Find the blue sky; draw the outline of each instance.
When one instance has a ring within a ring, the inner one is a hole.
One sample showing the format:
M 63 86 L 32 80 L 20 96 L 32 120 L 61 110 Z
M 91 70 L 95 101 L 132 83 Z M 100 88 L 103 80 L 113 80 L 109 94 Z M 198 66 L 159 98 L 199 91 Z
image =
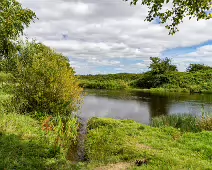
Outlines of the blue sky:
M 150 57 L 167 57 L 172 58 L 173 63 L 176 64 L 180 71 L 185 71 L 186 67 L 191 63 L 203 63 L 212 66 L 212 20 L 201 20 L 197 22 L 195 18 L 190 20 L 186 17 L 183 23 L 179 25 L 179 31 L 174 36 L 168 35 L 168 31 L 164 26 L 160 24 L 159 19 L 156 19 L 151 23 L 143 21 L 147 15 L 148 9 L 144 6 L 139 5 L 130 7 L 129 2 L 125 2 L 121 0 L 103 0 L 99 1 L 95 0 L 79 0 L 75 1 L 59 0 L 50 1 L 48 0 L 39 0 L 39 2 L 32 0 L 20 0 L 23 6 L 31 9 L 36 12 L 39 19 L 28 28 L 24 33 L 30 38 L 35 39 L 55 49 L 59 52 L 69 57 L 71 65 L 75 68 L 77 74 L 102 74 L 123 72 L 134 73 L 140 73 L 146 71 L 150 63 Z M 165 8 L 170 8 L 169 3 Z
M 205 46 L 212 45 L 212 40 L 210 40 L 206 41 L 206 42 L 191 46 L 185 47 L 181 48 L 183 47 L 174 48 L 170 49 L 168 49 L 162 52 L 162 56 L 167 57 L 174 57 L 172 58 L 179 56 L 177 55 L 181 55 L 194 52 L 198 50 L 197 49 L 202 47 Z

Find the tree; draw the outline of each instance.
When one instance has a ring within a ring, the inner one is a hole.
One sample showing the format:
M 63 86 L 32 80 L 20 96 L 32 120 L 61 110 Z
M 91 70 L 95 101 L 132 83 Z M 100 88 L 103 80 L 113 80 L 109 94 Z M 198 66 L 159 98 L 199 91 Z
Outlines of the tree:
M 176 66 L 171 64 L 171 59 L 167 58 L 163 59 L 158 58 L 160 57 L 150 57 L 151 63 L 149 67 L 151 69 L 151 73 L 154 74 L 164 74 L 168 72 L 174 71 L 178 71 Z
M 23 34 L 24 28 L 29 26 L 29 25 L 36 17 L 35 13 L 29 9 L 27 9 L 23 8 L 19 2 L 15 0 L 1 0 L 0 3 L 0 65 L 0 71 L 3 70 L 10 71 L 14 66 L 13 55 L 16 51 L 17 49 L 15 41 L 16 41 L 19 36 Z
M 75 73 L 69 63 L 69 60 L 61 54 L 57 53 L 53 50 L 46 46 L 42 44 L 28 43 L 20 48 L 20 53 L 18 57 L 17 65 L 18 65 L 17 73 L 15 76 L 17 81 L 16 84 L 14 99 L 14 103 L 18 104 L 17 108 L 20 108 L 20 113 L 28 113 L 36 111 L 42 113 L 53 115 L 68 115 L 72 113 L 77 110 L 81 100 L 81 95 L 82 89 L 78 85 L 78 80 L 74 75 Z
M 148 14 L 145 20 L 151 22 L 156 18 L 159 18 L 162 24 L 169 22 L 171 23 L 164 26 L 169 30 L 169 34 L 174 34 L 178 31 L 178 25 L 183 22 L 184 17 L 189 17 L 189 19 L 194 18 L 194 16 L 198 20 L 203 19 L 207 20 L 212 18 L 212 14 L 209 13 L 212 9 L 212 4 L 211 0 L 171 0 L 173 1 L 167 0 L 142 0 L 141 5 L 146 5 L 149 9 Z M 169 3 L 173 4 L 172 5 L 172 7 L 171 7 L 164 12 L 162 10 L 163 6 Z M 131 4 L 136 5 L 139 1 L 140 0 L 130 0 Z M 130 1 L 128 0 L 123 0 L 126 1 Z
M 152 70 L 143 74 L 142 78 L 139 79 L 134 82 L 133 81 L 133 86 L 141 88 L 153 88 L 160 87 L 164 84 L 168 84 L 170 80 L 169 81 L 169 77 L 167 73 L 175 71 L 178 71 L 176 66 L 171 64 L 171 59 L 167 58 L 163 59 L 161 59 L 158 57 L 150 57 L 151 63 L 149 67 Z
M 207 70 L 211 70 L 212 68 L 212 67 L 204 65 L 205 64 L 190 64 L 186 70 L 188 72 L 194 72 Z

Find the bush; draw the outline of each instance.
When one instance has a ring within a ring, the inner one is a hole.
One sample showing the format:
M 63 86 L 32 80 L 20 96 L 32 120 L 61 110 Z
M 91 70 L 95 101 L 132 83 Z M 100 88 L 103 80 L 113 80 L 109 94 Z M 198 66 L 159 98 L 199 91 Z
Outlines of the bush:
M 136 87 L 145 88 L 154 88 L 162 86 L 164 84 L 170 83 L 169 82 L 169 78 L 168 80 L 167 75 L 163 74 L 157 74 L 155 75 L 150 72 L 146 72 L 148 73 L 145 73 L 143 77 L 134 82 L 133 81 L 133 85 Z
M 17 103 L 17 107 L 19 112 L 29 113 L 35 111 L 45 113 L 52 115 L 60 114 L 63 115 L 67 115 L 78 110 L 81 100 L 82 89 L 78 85 L 78 79 L 74 76 L 75 72 L 70 66 L 68 59 L 62 55 L 57 53 L 49 48 L 41 44 L 28 43 L 22 47 L 19 54 L 17 64 L 18 70 L 15 76 L 17 86 L 14 92 L 14 103 Z
M 10 73 L 0 72 L 0 89 L 6 93 L 10 93 L 12 89 L 13 85 L 14 78 L 12 74 Z

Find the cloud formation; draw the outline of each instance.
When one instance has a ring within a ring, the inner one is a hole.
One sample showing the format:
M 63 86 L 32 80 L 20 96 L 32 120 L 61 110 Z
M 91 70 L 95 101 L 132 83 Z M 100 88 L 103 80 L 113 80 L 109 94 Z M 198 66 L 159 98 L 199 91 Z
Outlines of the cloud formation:
M 35 11 L 39 19 L 26 30 L 26 35 L 30 38 L 35 38 L 39 41 L 57 50 L 70 58 L 70 62 L 78 74 L 87 74 L 125 72 L 141 72 L 146 70 L 149 64 L 149 57 L 154 56 L 162 56 L 163 52 L 167 50 L 171 50 L 175 48 L 181 48 L 200 44 L 212 39 L 212 31 L 211 33 L 212 20 L 207 21 L 203 20 L 198 22 L 194 19 L 190 20 L 187 19 L 179 26 L 180 32 L 173 36 L 169 36 L 167 31 L 162 24 L 144 22 L 148 9 L 142 5 L 130 6 L 129 2 L 125 2 L 121 0 L 77 0 L 73 1 L 65 0 L 36 0 L 20 0 L 24 7 L 27 7 Z M 180 55 L 176 55 L 172 54 L 173 62 L 177 63 L 182 71 L 186 66 L 195 56 L 196 60 L 203 61 L 212 65 L 211 58 L 211 45 L 203 46 L 189 53 L 185 53 Z M 122 62 L 123 59 L 127 59 L 128 62 Z

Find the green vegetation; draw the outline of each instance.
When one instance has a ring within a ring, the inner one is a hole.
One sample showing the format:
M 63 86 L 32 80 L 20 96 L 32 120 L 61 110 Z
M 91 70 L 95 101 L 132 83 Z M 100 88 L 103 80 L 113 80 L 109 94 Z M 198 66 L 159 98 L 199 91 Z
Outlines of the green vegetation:
M 212 91 L 212 70 L 207 70 L 205 71 L 199 71 L 194 73 L 188 72 L 172 72 L 165 74 L 157 74 L 155 75 L 150 72 L 145 74 L 142 78 L 134 82 L 134 86 L 136 87 L 145 88 L 162 88 L 168 91 L 168 90 L 177 91 L 187 91 L 191 93 L 201 93 L 208 92 Z
M 20 113 L 30 113 L 35 111 L 45 113 L 51 115 L 68 115 L 72 113 L 78 109 L 78 104 L 80 104 L 82 89 L 78 85 L 78 79 L 74 76 L 75 72 L 71 67 L 67 58 L 60 54 L 45 46 L 41 44 L 31 43 L 26 43 L 26 45 L 23 45 L 19 51 L 17 66 L 17 72 L 14 74 L 16 79 L 16 84 L 14 90 L 14 96 L 13 101 L 18 104 L 16 107 Z
M 43 130 L 41 122 L 30 117 L 29 116 L 13 114 L 2 114 L 1 112 L 0 117 L 0 169 L 5 169 L 10 170 L 14 169 L 27 170 L 33 170 L 37 169 L 41 170 L 52 169 L 71 169 L 71 164 L 67 160 L 64 153 L 64 150 L 60 150 L 60 148 L 56 147 L 55 143 L 57 136 L 51 132 L 47 133 L 47 132 Z
M 140 74 L 131 74 L 123 73 L 121 74 L 117 74 L 99 75 L 87 75 L 78 76 L 80 81 L 80 86 L 84 88 L 95 89 L 109 89 L 113 90 L 128 89 L 130 88 L 130 83 L 135 80 L 140 78 L 143 76 Z
M 77 145 L 77 140 L 79 125 L 78 120 L 74 113 L 79 109 L 82 97 L 82 90 L 78 85 L 78 80 L 75 75 L 75 71 L 71 67 L 67 58 L 44 45 L 40 43 L 30 42 L 27 41 L 23 42 L 19 40 L 19 36 L 23 34 L 24 28 L 28 26 L 36 17 L 35 13 L 28 9 L 24 9 L 18 1 L 14 0 L 4 0 L 0 2 L 0 94 L 0 169 L 60 169 L 70 169 L 69 155 L 73 151 L 70 149 Z
M 177 92 L 200 93 L 212 93 L 212 71 L 211 67 L 199 64 L 192 64 L 187 68 L 187 72 L 178 72 L 175 65 L 171 64 L 171 60 L 167 58 L 163 59 L 156 57 L 151 57 L 151 63 L 149 67 L 150 71 L 142 74 L 119 74 L 99 75 L 95 75 L 79 76 L 80 81 L 80 85 L 85 88 L 106 89 L 128 89 L 132 90 L 135 89 L 139 89 L 144 91 L 157 92 Z M 145 90 L 149 88 L 151 90 Z
M 204 65 L 205 64 L 190 64 L 186 71 L 189 72 L 206 71 L 204 70 L 212 70 L 212 67 Z
M 107 81 L 87 81 L 83 80 L 80 82 L 80 86 L 84 88 L 95 89 L 106 89 L 115 90 L 128 89 L 129 87 L 128 83 L 124 81 L 120 80 L 112 81 L 113 80 Z
M 178 129 L 182 131 L 183 132 L 199 132 L 203 130 L 205 130 L 212 131 L 212 117 L 206 116 L 203 115 L 202 118 L 195 117 L 191 115 L 169 115 L 167 116 L 162 116 L 153 118 L 152 122 L 152 126 L 155 127 L 163 127 L 170 126 Z
M 151 74 L 155 75 L 160 74 L 167 74 L 169 72 L 174 72 L 178 71 L 176 66 L 171 64 L 171 59 L 167 58 L 163 59 L 161 59 L 157 57 L 150 57 L 151 63 L 149 67 L 151 70 Z
M 147 6 L 149 9 L 148 14 L 145 20 L 146 21 L 151 22 L 158 18 L 160 19 L 160 23 L 163 24 L 168 23 L 165 27 L 169 30 L 169 34 L 174 34 L 178 31 L 178 25 L 183 22 L 184 18 L 189 17 L 189 19 L 194 18 L 198 19 L 197 20 L 197 21 L 203 19 L 207 20 L 212 18 L 211 9 L 212 9 L 212 5 L 211 0 L 198 1 L 188 0 L 178 0 L 172 1 L 170 2 L 169 0 L 165 1 L 163 0 L 159 1 L 153 0 L 141 0 L 143 1 L 135 0 L 123 0 L 126 1 L 130 1 L 132 6 L 132 4 L 136 6 L 139 2 L 142 5 Z M 168 9 L 167 6 L 172 6 Z
M 59 53 L 42 44 L 28 41 L 23 42 L 19 41 L 19 37 L 30 23 L 35 20 L 36 16 L 34 12 L 28 9 L 24 9 L 18 1 L 14 0 L 4 0 L 0 2 L 0 37 L 0 169 L 13 170 L 13 169 L 28 170 L 37 169 L 41 170 L 72 169 L 92 169 L 95 167 L 110 163 L 125 162 L 118 165 L 121 166 L 138 169 L 133 163 L 137 159 L 137 165 L 145 163 L 146 165 L 140 167 L 146 169 L 194 169 L 210 169 L 211 165 L 211 159 L 212 145 L 211 141 L 212 134 L 203 130 L 211 130 L 211 118 L 203 118 L 199 121 L 194 118 L 159 118 L 154 120 L 154 126 L 163 126 L 158 128 L 143 125 L 130 121 L 125 120 L 99 119 L 93 118 L 88 123 L 88 134 L 85 145 L 87 162 L 73 164 L 77 155 L 76 151 L 79 141 L 78 135 L 80 126 L 77 118 L 75 114 L 78 110 L 80 106 L 82 97 L 82 90 L 79 86 L 78 78 L 66 57 Z M 171 64 L 170 59 L 162 60 L 158 58 L 151 58 L 152 64 L 150 65 L 151 71 L 144 74 L 123 74 L 100 76 L 80 76 L 81 82 L 81 86 L 89 88 L 124 89 L 135 87 L 141 88 L 148 85 L 148 88 L 158 87 L 163 88 L 181 88 L 190 89 L 189 85 L 193 84 L 193 92 L 201 92 L 205 90 L 211 90 L 211 70 L 207 70 L 188 73 L 178 73 L 175 66 Z M 182 122 L 191 122 L 185 127 Z M 198 130 L 193 127 L 195 122 Z M 184 131 L 193 131 L 186 133 Z M 181 131 L 177 129 L 181 127 Z
M 0 55 L 0 71 L 15 71 L 16 59 L 14 54 L 16 53 L 19 47 L 18 42 L 18 40 L 19 36 L 23 34 L 24 28 L 28 27 L 32 21 L 36 20 L 36 14 L 32 11 L 30 9 L 26 9 L 22 7 L 22 6 L 18 1 L 14 0 L 1 0 L 0 3 Z
M 158 128 L 142 125 L 130 120 L 115 120 L 107 118 L 103 119 L 93 118 L 88 122 L 88 136 L 86 142 L 87 159 L 90 161 L 86 169 L 94 169 L 94 167 L 99 167 L 95 169 L 99 169 L 146 169 L 200 169 L 198 170 L 207 169 L 211 169 L 212 165 L 212 133 L 210 132 L 204 131 L 196 133 L 190 132 L 184 132 L 172 127 L 162 127 Z M 137 166 L 139 161 L 140 161 L 141 166 Z

